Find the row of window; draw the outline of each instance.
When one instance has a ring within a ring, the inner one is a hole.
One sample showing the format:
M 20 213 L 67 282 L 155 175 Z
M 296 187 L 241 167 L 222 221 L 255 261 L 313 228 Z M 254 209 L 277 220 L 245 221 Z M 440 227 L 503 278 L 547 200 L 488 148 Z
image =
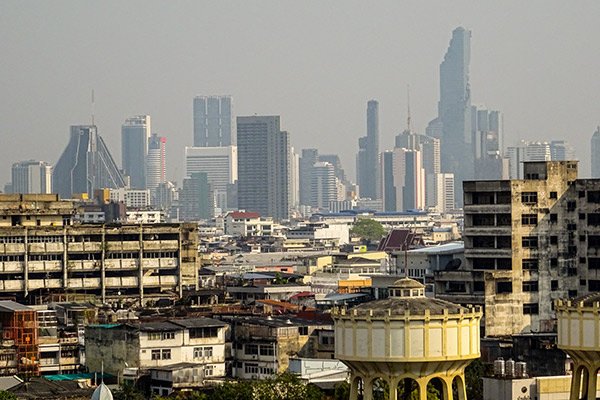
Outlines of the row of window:
M 275 356 L 275 344 L 265 344 L 261 345 L 255 344 L 246 344 L 244 347 L 244 354 L 248 355 Z
M 151 351 L 151 360 L 170 360 L 171 358 L 171 349 L 157 349 Z
M 193 357 L 196 359 L 211 357 L 213 356 L 213 347 L 195 347 L 193 351 Z
M 168 340 L 174 339 L 175 337 L 175 332 L 149 332 L 147 335 L 149 341 Z
M 247 374 L 254 374 L 259 375 L 257 374 L 266 375 L 273 375 L 275 372 L 274 368 L 266 367 L 259 367 L 258 364 L 252 363 L 245 363 L 244 366 L 244 372 Z

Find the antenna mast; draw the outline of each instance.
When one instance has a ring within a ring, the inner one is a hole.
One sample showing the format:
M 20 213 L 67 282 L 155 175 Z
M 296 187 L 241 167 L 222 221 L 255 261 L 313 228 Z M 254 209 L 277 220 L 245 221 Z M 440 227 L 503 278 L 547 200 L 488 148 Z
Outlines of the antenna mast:
M 91 94 L 91 125 L 94 126 L 95 124 L 95 102 L 94 89 L 92 89 Z
M 411 131 L 411 119 L 410 100 L 410 87 L 408 83 L 407 85 L 407 129 L 410 133 Z

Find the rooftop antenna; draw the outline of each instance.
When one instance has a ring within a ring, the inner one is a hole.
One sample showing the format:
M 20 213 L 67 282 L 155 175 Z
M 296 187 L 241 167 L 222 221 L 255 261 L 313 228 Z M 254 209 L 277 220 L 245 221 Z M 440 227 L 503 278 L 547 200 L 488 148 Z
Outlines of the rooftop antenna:
M 92 89 L 91 92 L 91 125 L 94 126 L 95 124 L 95 102 L 94 89 Z
M 407 128 L 408 132 L 411 132 L 411 119 L 410 100 L 410 87 L 408 83 L 407 85 Z

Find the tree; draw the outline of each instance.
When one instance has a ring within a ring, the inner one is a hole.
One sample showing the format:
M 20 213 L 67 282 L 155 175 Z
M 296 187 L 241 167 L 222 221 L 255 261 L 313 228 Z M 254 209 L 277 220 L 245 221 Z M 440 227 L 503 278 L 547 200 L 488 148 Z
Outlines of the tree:
M 130 384 L 124 384 L 120 389 L 115 391 L 113 395 L 114 400 L 144 400 L 145 396 L 138 390 Z
M 17 400 L 18 398 L 16 395 L 11 392 L 5 391 L 0 391 L 0 400 Z
M 356 222 L 351 230 L 352 236 L 361 238 L 368 241 L 378 241 L 384 236 L 386 232 L 382 225 L 378 222 L 372 219 L 366 218 L 360 218 Z

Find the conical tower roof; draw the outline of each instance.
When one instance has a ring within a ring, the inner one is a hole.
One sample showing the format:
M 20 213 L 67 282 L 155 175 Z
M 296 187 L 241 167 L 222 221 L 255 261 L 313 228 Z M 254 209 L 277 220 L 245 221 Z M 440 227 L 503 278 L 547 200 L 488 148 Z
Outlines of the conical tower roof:
M 109 388 L 102 382 L 95 390 L 92 395 L 91 400 L 113 400 L 113 396 Z

